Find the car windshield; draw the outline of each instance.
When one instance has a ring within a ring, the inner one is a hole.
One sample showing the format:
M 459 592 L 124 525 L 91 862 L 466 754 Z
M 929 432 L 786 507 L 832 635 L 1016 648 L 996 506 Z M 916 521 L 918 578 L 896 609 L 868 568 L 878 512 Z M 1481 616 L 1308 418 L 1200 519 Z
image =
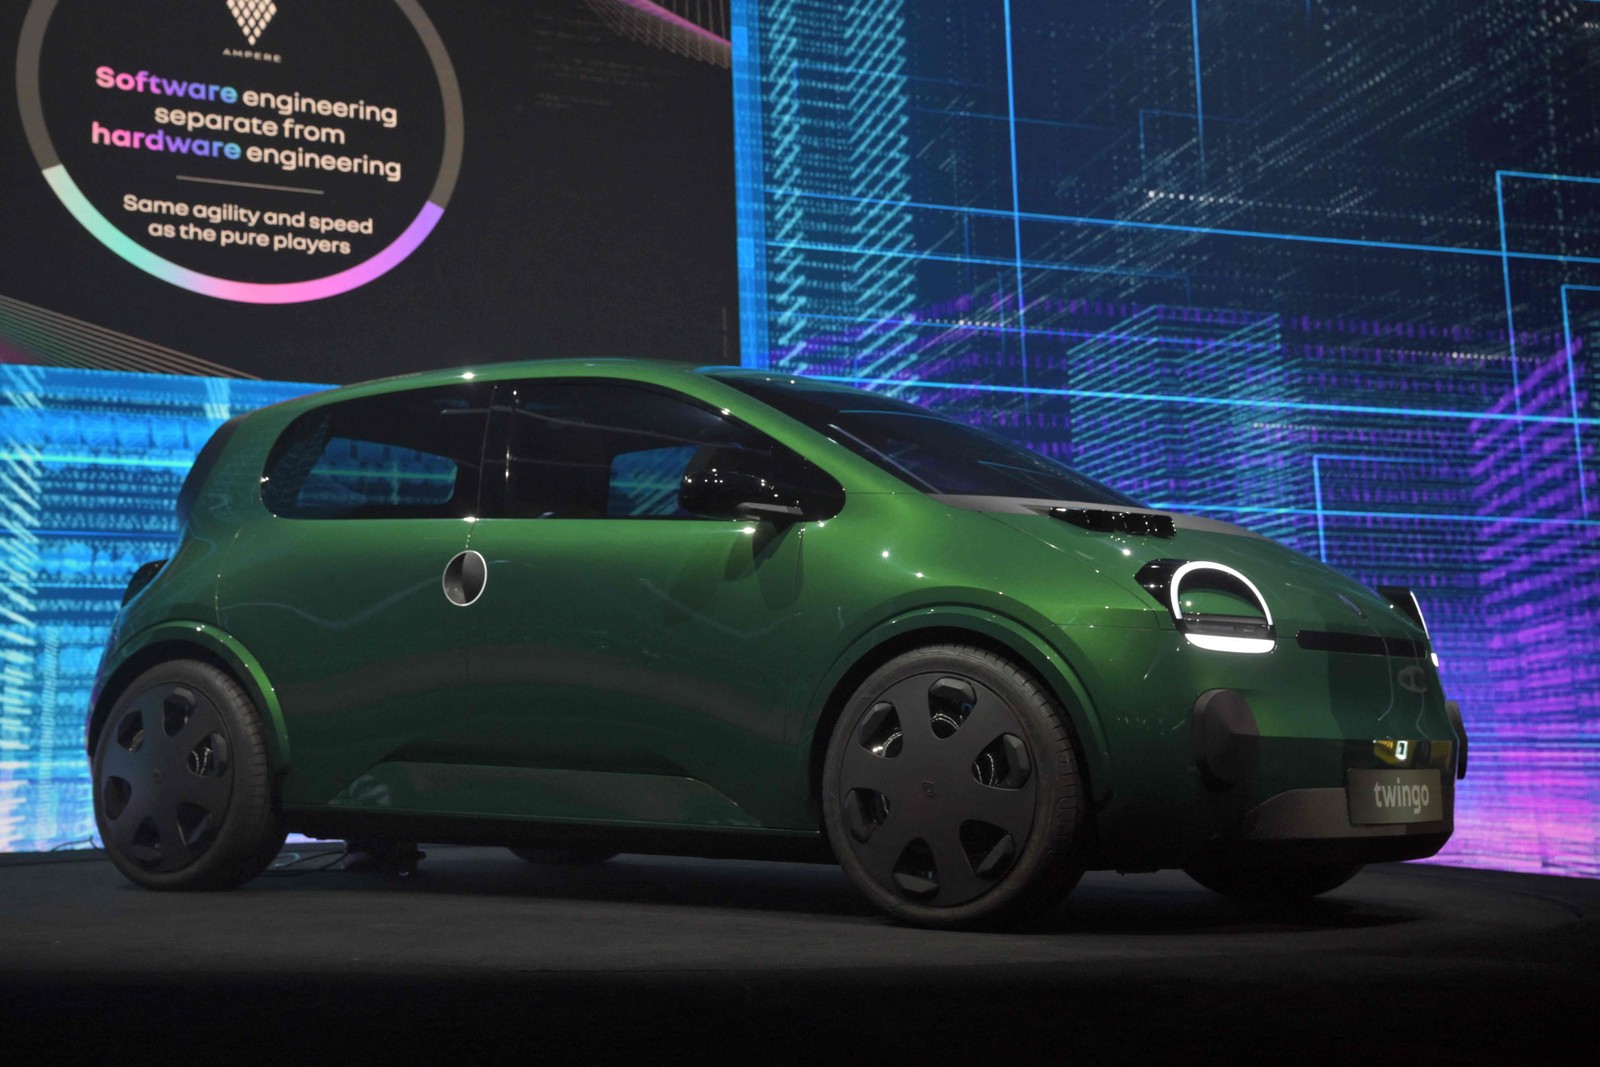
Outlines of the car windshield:
M 1129 497 L 1044 456 L 1011 443 L 992 433 L 936 414 L 906 402 L 863 391 L 796 378 L 775 379 L 731 374 L 714 377 L 811 427 L 878 466 L 930 494 L 972 495 L 1060 500 L 1131 507 L 1142 506 Z

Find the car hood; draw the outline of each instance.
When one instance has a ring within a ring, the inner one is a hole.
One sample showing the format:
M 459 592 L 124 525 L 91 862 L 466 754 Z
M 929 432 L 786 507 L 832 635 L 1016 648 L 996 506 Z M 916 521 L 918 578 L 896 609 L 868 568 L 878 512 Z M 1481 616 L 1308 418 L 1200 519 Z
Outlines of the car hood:
M 1205 561 L 1223 564 L 1249 577 L 1266 600 L 1280 634 L 1310 629 L 1414 639 L 1425 636 L 1412 620 L 1395 611 L 1381 595 L 1319 561 L 1243 527 L 1198 516 L 1059 501 L 1009 500 L 945 498 L 946 502 L 983 512 L 990 518 L 1030 536 L 1058 550 L 1093 560 L 1095 567 L 1153 606 L 1156 599 L 1135 580 L 1140 568 L 1156 560 Z M 1092 531 L 1049 514 L 1051 507 L 1122 511 L 1172 518 L 1176 528 L 1171 536 Z

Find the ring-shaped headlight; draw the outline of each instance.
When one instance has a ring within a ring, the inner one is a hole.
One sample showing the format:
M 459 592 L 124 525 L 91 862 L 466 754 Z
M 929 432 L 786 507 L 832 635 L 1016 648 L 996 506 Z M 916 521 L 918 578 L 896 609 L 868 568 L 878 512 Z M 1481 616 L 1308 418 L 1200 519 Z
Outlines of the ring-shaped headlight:
M 1191 645 L 1211 651 L 1256 654 L 1271 652 L 1275 646 L 1275 628 L 1270 608 L 1257 586 L 1237 569 L 1212 561 L 1159 560 L 1146 565 L 1139 573 L 1138 580 L 1170 610 L 1177 628 Z M 1226 601 L 1249 602 L 1260 614 L 1242 614 L 1234 610 L 1187 610 L 1183 595 L 1186 581 L 1209 574 L 1222 576 L 1210 579 L 1210 592 Z

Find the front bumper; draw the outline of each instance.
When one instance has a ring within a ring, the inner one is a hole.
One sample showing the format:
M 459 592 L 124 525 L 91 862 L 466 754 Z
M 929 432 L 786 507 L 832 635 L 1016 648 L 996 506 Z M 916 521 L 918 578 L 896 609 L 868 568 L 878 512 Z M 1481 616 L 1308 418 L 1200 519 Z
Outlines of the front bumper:
M 1350 819 L 1350 796 L 1347 787 L 1304 788 L 1280 792 L 1248 810 L 1228 834 L 1207 844 L 1184 864 L 1189 867 L 1237 867 L 1297 865 L 1339 865 L 1419 859 L 1436 854 L 1453 833 L 1453 790 L 1446 784 L 1443 818 L 1424 822 L 1378 825 L 1355 825 Z
M 1459 722 L 1439 692 L 1437 676 L 1415 657 L 1329 654 L 1289 645 L 1262 656 L 1231 655 L 1187 649 L 1170 634 L 1121 632 L 1083 641 L 1081 631 L 1065 636 L 1077 639 L 1086 681 L 1106 736 L 1108 773 L 1092 783 L 1097 839 L 1092 866 L 1129 871 L 1216 864 L 1359 863 L 1424 857 L 1438 852 L 1453 832 L 1455 781 L 1464 763 Z M 1378 772 L 1430 783 L 1433 803 L 1415 816 L 1365 810 L 1349 789 L 1354 774 L 1368 791 Z
M 1464 770 L 1457 741 L 1425 739 L 1335 740 L 1264 738 L 1247 700 L 1234 690 L 1212 690 L 1195 701 L 1192 730 L 1196 764 L 1210 793 L 1225 794 L 1234 790 L 1265 798 L 1245 809 L 1233 824 L 1205 844 L 1187 865 L 1239 866 L 1254 863 L 1367 863 L 1421 858 L 1435 854 L 1453 833 L 1454 784 Z M 1343 785 L 1294 786 L 1301 781 L 1342 777 Z

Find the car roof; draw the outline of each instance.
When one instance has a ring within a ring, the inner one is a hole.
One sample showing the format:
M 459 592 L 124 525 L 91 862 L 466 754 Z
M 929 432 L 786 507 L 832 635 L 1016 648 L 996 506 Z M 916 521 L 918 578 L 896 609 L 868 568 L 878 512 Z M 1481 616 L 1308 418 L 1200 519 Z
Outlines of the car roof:
M 455 367 L 409 373 L 332 387 L 259 409 L 262 413 L 272 412 L 279 416 L 292 416 L 328 403 L 458 383 L 464 380 L 489 382 L 526 379 L 587 377 L 619 379 L 668 386 L 686 387 L 708 381 L 712 372 L 737 372 L 739 368 L 728 365 L 697 367 L 685 363 L 635 358 L 559 358 L 500 362 L 463 363 Z
M 695 366 L 673 361 L 638 358 L 597 357 L 593 358 L 560 358 L 466 364 L 457 367 L 402 374 L 338 387 L 347 390 L 363 389 L 374 393 L 449 384 L 463 380 L 492 381 L 560 377 L 611 377 L 638 381 L 681 382 L 709 377 L 787 381 L 805 377 L 797 374 L 723 364 Z M 807 379 L 812 384 L 845 390 L 851 387 Z
M 501 362 L 465 363 L 457 367 L 410 373 L 353 384 L 348 389 L 369 388 L 376 392 L 449 384 L 463 380 L 493 381 L 519 379 L 559 377 L 612 377 L 646 381 L 665 381 L 699 377 L 707 372 L 737 369 L 732 367 L 697 367 L 678 362 L 633 358 L 558 358 Z

